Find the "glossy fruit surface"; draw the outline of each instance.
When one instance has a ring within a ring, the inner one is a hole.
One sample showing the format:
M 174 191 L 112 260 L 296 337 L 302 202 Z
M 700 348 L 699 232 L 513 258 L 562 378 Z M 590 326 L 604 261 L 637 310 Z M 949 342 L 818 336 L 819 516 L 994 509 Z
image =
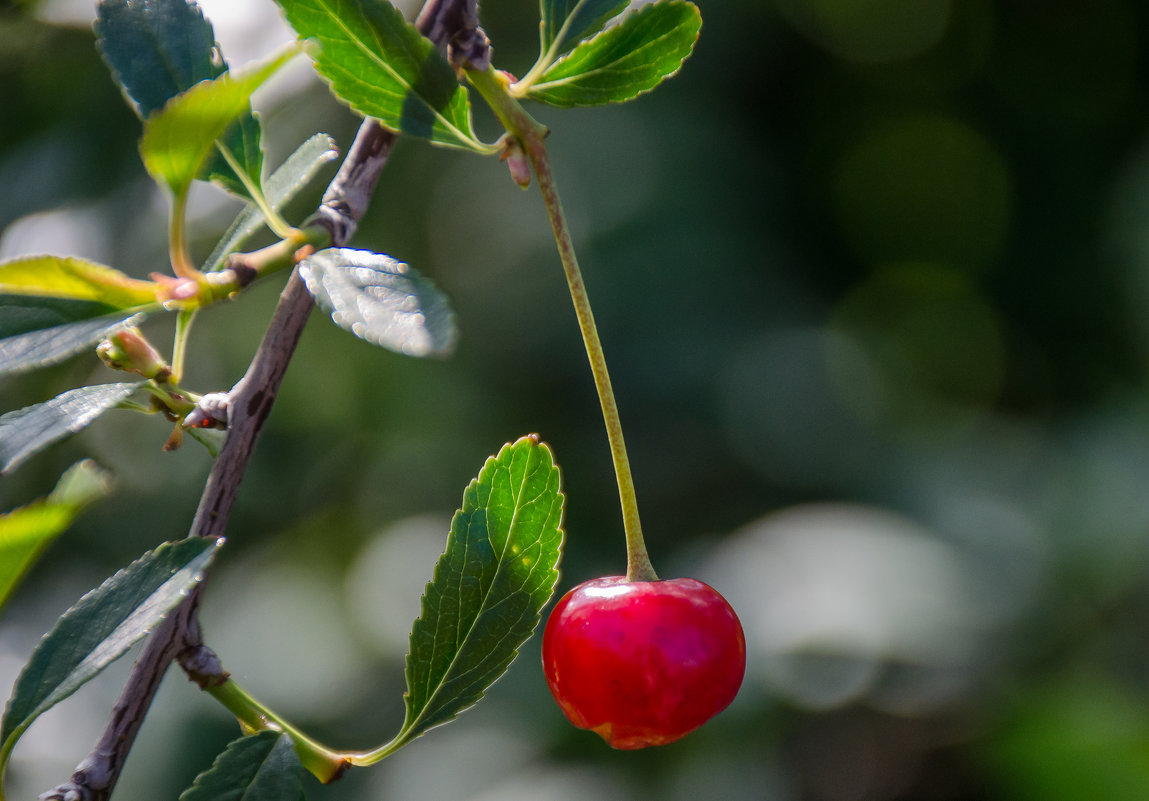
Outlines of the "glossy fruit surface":
M 670 743 L 693 731 L 731 703 L 739 689 L 745 669 L 745 642 L 742 628 L 732 608 L 718 592 L 702 582 L 690 578 L 628 582 L 623 576 L 594 579 L 574 587 L 556 604 L 545 629 L 541 656 L 548 685 L 563 711 L 575 726 L 595 731 L 614 748 L 633 749 Z

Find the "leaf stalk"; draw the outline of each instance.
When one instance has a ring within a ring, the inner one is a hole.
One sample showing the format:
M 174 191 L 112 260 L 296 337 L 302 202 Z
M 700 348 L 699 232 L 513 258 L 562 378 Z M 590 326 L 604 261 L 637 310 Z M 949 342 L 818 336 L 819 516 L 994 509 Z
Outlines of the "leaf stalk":
M 199 270 L 195 267 L 190 258 L 186 238 L 186 214 L 188 191 L 186 190 L 173 195 L 172 208 L 169 223 L 169 244 L 170 260 L 174 275 L 180 278 L 196 279 L 200 274 Z
M 510 82 L 504 74 L 489 68 L 484 71 L 468 70 L 467 77 L 494 112 L 509 134 L 518 140 L 532 166 L 549 217 L 600 402 L 618 485 L 627 549 L 627 579 L 631 581 L 651 581 L 659 579 L 650 561 L 642 532 L 634 484 L 619 414 L 603 349 L 563 208 L 544 142 L 548 132 L 545 126 L 533 119 L 510 93 Z
M 230 677 L 221 684 L 207 687 L 206 691 L 233 713 L 244 727 L 252 731 L 259 731 L 269 729 L 281 731 L 291 738 L 303 766 L 325 784 L 335 780 L 351 765 L 350 755 L 335 751 L 310 738 L 289 724 L 253 697 Z

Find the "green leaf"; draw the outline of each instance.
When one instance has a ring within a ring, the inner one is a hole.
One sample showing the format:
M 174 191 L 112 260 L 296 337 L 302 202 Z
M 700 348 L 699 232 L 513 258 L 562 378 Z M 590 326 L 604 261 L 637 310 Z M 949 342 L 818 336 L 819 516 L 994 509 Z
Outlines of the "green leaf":
M 24 372 L 58 363 L 91 347 L 103 339 L 114 330 L 125 324 L 138 324 L 144 316 L 127 317 L 120 312 L 115 314 L 25 332 L 9 336 L 0 336 L 0 377 Z M 0 303 L 0 315 L 4 308 Z
M 647 5 L 591 39 L 580 44 L 568 54 L 554 63 L 529 90 L 528 97 L 558 107 L 592 106 L 626 101 L 657 86 L 661 81 L 677 72 L 692 50 L 701 26 L 701 16 L 695 4 L 675 1 Z
M 185 0 L 100 0 L 95 28 L 98 46 L 117 81 L 134 104 L 141 118 L 146 119 L 172 99 L 202 81 L 211 80 L 227 72 L 228 68 L 216 43 L 212 27 L 196 3 Z M 258 185 L 262 169 L 261 128 L 248 105 L 237 121 L 219 138 L 235 156 L 244 172 Z M 199 176 L 216 181 L 232 192 L 248 197 L 244 184 L 219 153 L 212 153 Z
M 7 473 L 28 457 L 67 436 L 81 430 L 106 411 L 131 395 L 143 382 L 93 385 L 70 390 L 49 401 L 20 409 L 0 416 L 0 474 Z
M 0 726 L 0 780 L 16 741 L 40 714 L 66 698 L 121 656 L 165 617 L 200 579 L 223 541 L 191 538 L 162 545 L 119 572 L 82 598 L 58 620 L 52 631 L 39 643 L 15 684 Z
M 423 36 L 386 0 L 276 0 L 301 38 L 317 40 L 321 48 L 315 59 L 315 67 L 337 97 L 363 115 L 376 118 L 390 130 L 420 136 L 445 146 L 488 152 L 474 134 L 468 97 L 453 69 L 431 41 Z
M 131 278 L 118 270 L 97 263 L 73 257 L 42 255 L 17 258 L 0 263 L 0 295 L 52 298 L 93 302 L 112 309 L 129 309 L 156 303 L 156 283 Z
M 65 472 L 51 495 L 0 516 L 0 608 L 5 604 L 17 584 L 47 546 L 68 527 L 84 506 L 104 495 L 110 490 L 111 482 L 107 473 L 89 459 L 74 465 Z
M 213 79 L 201 82 L 173 98 L 146 120 L 140 148 L 145 167 L 157 181 L 166 184 L 177 197 L 182 196 L 196 177 L 219 139 L 231 123 L 250 109 L 250 95 L 299 51 L 290 47 L 240 74 L 224 73 Z M 258 185 L 260 177 L 256 175 L 253 182 Z
M 200 774 L 192 785 L 180 795 L 179 801 L 295 801 L 301 797 L 303 769 L 289 736 L 273 730 L 266 730 L 232 741 L 216 759 L 210 769 Z
M 116 312 L 114 308 L 100 302 L 10 294 L 2 293 L 0 297 L 0 340 L 26 333 L 86 320 Z
M 328 248 L 314 254 L 300 264 L 300 273 L 319 306 L 330 313 L 334 322 L 364 340 L 412 357 L 445 356 L 453 350 L 456 337 L 454 316 L 447 299 L 432 283 L 407 265 L 383 254 L 345 248 Z
M 540 26 L 541 50 L 545 57 L 552 59 L 568 51 L 583 38 L 599 32 L 608 21 L 623 11 L 628 4 L 628 0 L 540 0 L 541 21 Z
M 496 457 L 491 457 L 465 491 L 462 508 L 454 515 L 447 546 L 422 597 L 422 614 L 413 625 L 406 665 L 407 690 L 405 724 L 389 751 L 450 720 L 480 699 L 488 686 L 506 671 L 521 645 L 533 632 L 556 584 L 563 537 L 561 477 L 550 450 L 533 435 L 504 446 Z
M 209 454 L 213 459 L 217 457 L 226 438 L 226 431 L 216 429 L 194 428 L 187 428 L 186 433 L 205 447 Z
M 315 134 L 300 146 L 267 180 L 264 188 L 267 201 L 274 210 L 279 211 L 296 196 L 298 192 L 308 184 L 323 165 L 337 158 L 338 152 L 333 139 L 325 134 Z M 248 205 L 237 217 L 204 263 L 203 271 L 215 271 L 223 268 L 226 258 L 266 222 L 256 205 Z

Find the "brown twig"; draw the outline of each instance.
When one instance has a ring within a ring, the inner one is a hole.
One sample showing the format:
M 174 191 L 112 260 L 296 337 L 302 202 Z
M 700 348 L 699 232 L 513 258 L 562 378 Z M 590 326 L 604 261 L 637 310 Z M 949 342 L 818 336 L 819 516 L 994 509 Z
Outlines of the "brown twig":
M 200 686 L 225 675 L 216 655 L 203 645 L 197 617 L 202 581 L 150 636 L 137 659 L 98 743 L 79 765 L 69 781 L 41 795 L 41 801 L 104 801 L 110 796 L 166 670 L 175 659 Z M 297 269 L 292 272 L 257 352 L 244 376 L 226 396 L 227 436 L 206 483 L 189 535 L 216 538 L 225 532 L 229 514 L 263 424 L 267 418 L 313 304 Z M 342 246 L 350 240 L 365 212 L 396 137 L 373 119 L 364 121 L 336 176 L 332 180 L 313 219 L 330 231 L 332 246 Z M 485 58 L 486 39 L 477 25 L 477 0 L 428 0 L 418 18 L 417 27 L 444 51 L 464 44 L 474 58 Z

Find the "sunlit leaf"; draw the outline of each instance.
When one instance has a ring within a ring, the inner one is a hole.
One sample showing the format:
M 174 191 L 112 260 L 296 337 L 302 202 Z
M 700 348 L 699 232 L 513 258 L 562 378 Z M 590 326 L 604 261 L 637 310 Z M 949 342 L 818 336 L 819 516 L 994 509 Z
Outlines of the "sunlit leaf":
M 0 295 L 19 295 L 95 302 L 113 309 L 129 309 L 156 302 L 156 285 L 152 282 L 134 279 L 113 268 L 79 258 L 48 255 L 22 257 L 0 263 Z
M 411 740 L 432 727 L 447 722 L 480 699 L 488 687 L 506 671 L 522 643 L 532 634 L 557 581 L 563 534 L 561 526 L 564 500 L 560 472 L 548 447 L 530 435 L 503 447 L 497 456 L 488 459 L 478 477 L 466 488 L 462 507 L 453 518 L 447 545 L 422 598 L 421 617 L 414 622 L 406 665 L 407 686 L 405 722 L 391 749 Z
M 330 248 L 315 253 L 300 264 L 300 273 L 319 306 L 330 313 L 334 322 L 364 340 L 410 356 L 444 356 L 452 351 L 456 337 L 453 313 L 445 296 L 428 280 L 407 265 L 383 254 L 345 248 Z
M 264 187 L 265 197 L 272 208 L 279 211 L 307 185 L 323 165 L 337 158 L 338 154 L 333 138 L 325 134 L 315 134 L 300 146 L 266 181 Z M 214 271 L 222 268 L 228 255 L 237 249 L 249 237 L 266 223 L 258 208 L 252 205 L 242 210 L 204 263 L 203 271 Z
M 337 97 L 363 115 L 376 118 L 388 129 L 427 138 L 440 145 L 476 150 L 484 149 L 474 134 L 468 97 L 454 71 L 432 42 L 422 35 L 389 3 L 382 0 L 277 0 L 300 37 L 317 41 L 321 48 L 315 56 L 315 67 Z
M 70 390 L 49 401 L 0 415 L 0 474 L 9 472 L 25 459 L 63 438 L 81 430 L 106 411 L 131 395 L 143 382 L 92 385 Z
M 91 319 L 36 329 L 10 336 L 0 336 L 0 376 L 15 374 L 52 365 L 90 348 L 130 320 L 139 321 L 143 316 L 127 317 L 122 312 Z M 0 303 L 0 314 L 4 307 Z
M 583 42 L 549 68 L 529 89 L 530 98 L 559 107 L 592 106 L 626 101 L 657 86 L 660 82 L 676 73 L 692 51 L 701 26 L 701 15 L 692 3 L 672 1 L 646 5 L 591 39 Z
M 182 541 L 162 545 L 108 579 L 99 587 L 83 597 L 58 620 L 52 631 L 42 639 L 15 683 L 0 726 L 0 780 L 17 740 L 38 716 L 69 696 L 121 656 L 137 641 L 157 625 L 200 579 L 223 541 L 190 538 Z
M 216 78 L 228 69 L 216 43 L 212 27 L 197 4 L 183 0 L 99 0 L 95 28 L 98 46 L 116 79 L 133 103 L 141 118 L 146 119 L 161 108 L 172 98 L 202 81 Z M 219 139 L 235 156 L 244 171 L 257 185 L 262 172 L 261 126 L 248 107 Z M 243 183 L 219 153 L 211 153 L 198 176 L 217 182 L 241 196 L 248 196 Z
M 145 167 L 157 181 L 166 184 L 178 197 L 186 191 L 215 147 L 216 142 L 232 122 L 249 110 L 251 94 L 298 52 L 290 48 L 241 73 L 226 72 L 213 79 L 199 83 L 169 101 L 146 120 L 140 148 Z
M 277 731 L 266 730 L 232 741 L 216 759 L 210 768 L 197 776 L 195 783 L 180 795 L 179 801 L 296 801 L 302 794 L 302 766 L 289 737 Z
M 583 38 L 596 33 L 611 19 L 623 11 L 628 6 L 628 0 L 540 0 L 541 17 L 540 34 L 542 52 L 550 56 L 558 56 L 568 51 Z
M 92 461 L 83 461 L 72 466 L 61 478 L 51 495 L 0 516 L 0 608 L 4 605 L 20 580 L 46 547 L 65 530 L 83 507 L 107 493 L 111 487 L 109 475 Z

